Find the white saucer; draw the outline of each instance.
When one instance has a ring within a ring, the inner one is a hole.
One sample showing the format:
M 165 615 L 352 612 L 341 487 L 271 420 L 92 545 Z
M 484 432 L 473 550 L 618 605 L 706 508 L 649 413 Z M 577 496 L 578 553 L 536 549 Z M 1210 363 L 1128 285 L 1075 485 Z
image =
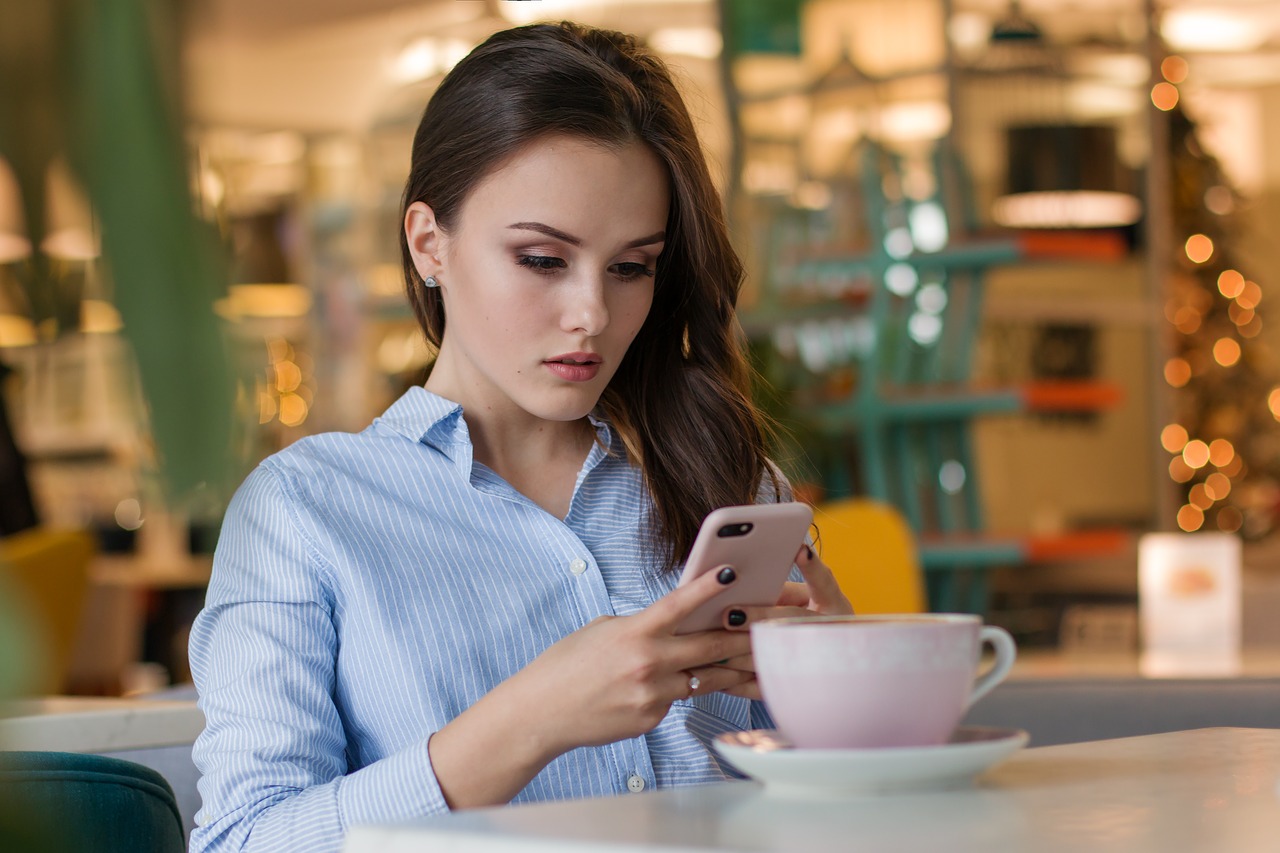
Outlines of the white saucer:
M 721 734 L 712 742 L 717 753 L 740 771 L 764 783 L 769 793 L 805 797 L 885 794 L 956 787 L 968 784 L 974 776 L 1012 755 L 1026 744 L 1029 736 L 1024 730 L 982 727 L 960 727 L 946 745 L 868 749 L 795 749 L 774 730 L 756 730 Z

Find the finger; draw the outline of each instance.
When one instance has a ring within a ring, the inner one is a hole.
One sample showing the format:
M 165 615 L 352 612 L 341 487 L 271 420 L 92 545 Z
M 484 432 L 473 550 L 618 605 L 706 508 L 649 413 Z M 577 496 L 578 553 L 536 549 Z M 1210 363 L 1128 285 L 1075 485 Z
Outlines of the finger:
M 753 654 L 746 654 L 715 663 L 718 666 L 743 672 L 755 673 Z
M 688 680 L 687 676 L 684 686 L 685 691 L 682 696 L 687 697 L 698 696 L 718 692 L 727 692 L 740 687 L 750 681 L 754 681 L 754 673 L 749 673 L 716 666 L 700 667 L 688 671 L 688 675 L 698 679 L 697 688 L 690 693 L 688 689 Z
M 787 582 L 775 605 L 782 607 L 786 606 L 807 607 L 811 599 L 808 584 L 796 582 Z
M 813 611 L 803 607 L 762 607 L 738 606 L 727 609 L 722 616 L 722 623 L 729 632 L 748 632 L 753 623 L 768 619 L 810 617 L 815 615 Z
M 679 586 L 656 601 L 637 616 L 647 621 L 655 630 L 672 630 L 698 607 L 734 583 L 738 577 L 732 567 L 722 566 L 707 572 L 683 586 Z
M 727 688 L 721 691 L 725 694 L 750 700 L 762 700 L 762 696 L 757 679 L 752 677 L 733 687 Z
M 819 613 L 830 614 L 841 614 L 852 613 L 853 609 L 848 599 L 840 588 L 833 574 L 807 544 L 801 550 L 797 556 L 796 563 L 804 577 L 809 590 L 812 608 Z
M 684 670 L 711 665 L 750 653 L 750 637 L 748 633 L 717 630 L 701 632 L 670 637 L 664 644 L 663 662 L 670 668 Z

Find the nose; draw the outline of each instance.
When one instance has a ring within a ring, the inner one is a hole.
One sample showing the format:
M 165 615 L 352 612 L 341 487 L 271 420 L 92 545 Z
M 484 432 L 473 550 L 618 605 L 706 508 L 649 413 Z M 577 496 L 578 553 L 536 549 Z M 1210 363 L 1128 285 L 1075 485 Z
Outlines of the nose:
M 563 326 L 566 331 L 592 337 L 599 335 L 605 330 L 609 321 L 609 313 L 606 295 L 606 285 L 600 278 L 592 277 L 581 282 L 578 286 L 568 289 L 567 302 L 563 314 Z

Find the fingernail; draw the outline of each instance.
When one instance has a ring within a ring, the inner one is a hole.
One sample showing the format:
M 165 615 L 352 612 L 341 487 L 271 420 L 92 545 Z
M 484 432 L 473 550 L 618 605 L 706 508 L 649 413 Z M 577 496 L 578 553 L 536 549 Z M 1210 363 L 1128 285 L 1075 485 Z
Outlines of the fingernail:
M 723 585 L 727 585 L 733 582 L 736 578 L 736 574 L 733 568 L 726 566 L 720 570 L 717 576 L 719 582 Z
M 812 548 L 807 544 L 805 544 L 804 547 L 808 560 L 812 561 L 814 558 L 814 553 Z
M 715 662 L 715 665 L 723 665 L 728 663 L 729 659 L 726 658 Z
M 728 612 L 727 617 L 727 625 L 734 627 L 738 627 L 744 625 L 747 621 L 747 615 L 744 611 L 735 609 Z

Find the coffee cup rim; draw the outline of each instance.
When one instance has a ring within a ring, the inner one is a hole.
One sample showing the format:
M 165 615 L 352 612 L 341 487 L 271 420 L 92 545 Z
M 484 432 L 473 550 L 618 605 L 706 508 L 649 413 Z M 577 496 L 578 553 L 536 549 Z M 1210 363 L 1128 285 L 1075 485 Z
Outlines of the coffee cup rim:
M 766 619 L 753 624 L 752 630 L 767 628 L 784 628 L 794 626 L 815 625 L 819 624 L 900 625 L 913 623 L 920 624 L 951 625 L 982 625 L 981 617 L 975 614 L 955 613 L 920 613 L 918 614 L 865 614 L 820 615 Z

